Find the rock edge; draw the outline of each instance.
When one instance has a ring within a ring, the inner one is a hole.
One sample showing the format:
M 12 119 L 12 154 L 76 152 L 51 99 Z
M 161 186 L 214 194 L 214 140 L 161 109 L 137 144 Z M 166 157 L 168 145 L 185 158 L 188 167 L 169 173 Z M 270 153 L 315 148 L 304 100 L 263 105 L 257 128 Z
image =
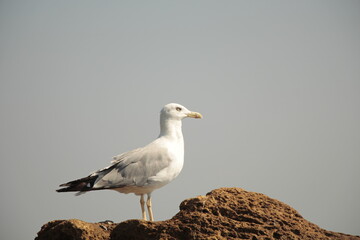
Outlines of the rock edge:
M 136 239 L 221 239 L 249 239 L 253 240 L 260 239 L 314 239 L 360 240 L 360 237 L 325 230 L 303 218 L 297 211 L 286 204 L 260 193 L 250 192 L 240 188 L 221 188 L 212 191 L 205 195 L 185 200 L 180 204 L 180 211 L 172 218 L 166 221 L 150 222 L 139 220 L 129 220 L 116 224 L 110 222 L 90 223 L 75 219 L 67 220 L 54 220 L 43 225 L 35 240 L 51 239 L 56 240 L 88 240 L 92 239 L 105 240 Z

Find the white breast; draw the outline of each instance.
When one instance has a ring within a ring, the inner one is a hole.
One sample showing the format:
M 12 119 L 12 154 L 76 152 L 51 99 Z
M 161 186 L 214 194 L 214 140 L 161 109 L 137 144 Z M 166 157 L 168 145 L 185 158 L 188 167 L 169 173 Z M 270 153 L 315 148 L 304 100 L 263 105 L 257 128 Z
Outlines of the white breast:
M 180 139 L 175 140 L 177 141 L 169 141 L 167 138 L 166 141 L 160 141 L 159 143 L 163 145 L 168 149 L 168 153 L 171 160 L 169 166 L 163 169 L 156 174 L 156 175 L 149 178 L 149 184 L 158 184 L 163 186 L 164 185 L 170 182 L 178 176 L 181 171 L 183 167 L 184 161 L 184 144 L 182 138 Z

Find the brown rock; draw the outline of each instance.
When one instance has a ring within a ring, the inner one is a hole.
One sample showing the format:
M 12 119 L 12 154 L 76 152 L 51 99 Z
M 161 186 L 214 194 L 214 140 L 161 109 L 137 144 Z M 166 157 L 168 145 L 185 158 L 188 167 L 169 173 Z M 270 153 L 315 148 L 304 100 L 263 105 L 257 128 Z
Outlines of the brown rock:
M 34 239 L 39 240 L 92 240 L 106 240 L 110 239 L 110 235 L 111 231 L 115 228 L 117 224 L 105 223 L 90 223 L 75 219 L 70 220 L 57 220 L 51 221 L 43 225 L 38 235 L 39 236 Z
M 220 188 L 212 191 L 205 196 L 201 196 L 183 201 L 180 206 L 180 211 L 170 220 L 155 222 L 150 222 L 139 220 L 129 220 L 118 224 L 88 223 L 77 220 L 52 221 L 44 225 L 38 234 L 37 240 L 50 239 L 110 239 L 114 240 L 127 239 L 245 239 L 314 239 L 318 240 L 325 239 L 335 239 L 360 240 L 360 237 L 325 230 L 306 220 L 295 210 L 283 203 L 259 193 L 249 192 L 239 188 Z

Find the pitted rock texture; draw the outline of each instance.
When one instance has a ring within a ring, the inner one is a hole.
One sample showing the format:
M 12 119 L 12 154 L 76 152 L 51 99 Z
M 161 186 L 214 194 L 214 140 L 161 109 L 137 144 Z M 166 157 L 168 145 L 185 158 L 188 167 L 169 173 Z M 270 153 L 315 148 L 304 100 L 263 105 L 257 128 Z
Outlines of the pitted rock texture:
M 295 210 L 286 204 L 260 193 L 249 192 L 239 188 L 220 188 L 210 192 L 205 196 L 201 196 L 183 201 L 180 206 L 180 211 L 171 219 L 165 221 L 151 222 L 140 220 L 128 220 L 118 224 L 96 223 L 88 223 L 77 220 L 58 220 L 47 223 L 41 229 L 36 240 L 51 239 L 70 239 L 74 240 L 101 239 L 119 240 L 124 239 L 195 239 L 249 239 L 253 240 L 260 239 L 314 239 L 360 240 L 360 237 L 325 230 L 306 220 Z

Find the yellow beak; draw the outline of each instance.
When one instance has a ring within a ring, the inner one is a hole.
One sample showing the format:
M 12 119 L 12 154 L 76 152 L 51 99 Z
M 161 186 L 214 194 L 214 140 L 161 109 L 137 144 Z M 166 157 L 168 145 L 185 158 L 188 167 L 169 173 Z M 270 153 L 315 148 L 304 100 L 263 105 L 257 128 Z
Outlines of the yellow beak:
M 200 113 L 196 112 L 191 112 L 187 114 L 186 113 L 187 117 L 194 118 L 202 118 L 202 115 Z

